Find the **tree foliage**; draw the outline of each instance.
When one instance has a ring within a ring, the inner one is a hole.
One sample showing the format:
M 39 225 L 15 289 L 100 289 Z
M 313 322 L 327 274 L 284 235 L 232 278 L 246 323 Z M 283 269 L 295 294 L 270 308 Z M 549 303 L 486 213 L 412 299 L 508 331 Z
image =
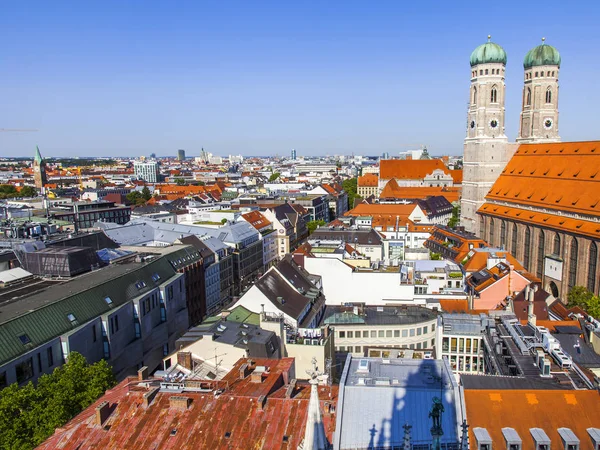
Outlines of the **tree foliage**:
M 343 181 L 342 186 L 344 190 L 348 196 L 348 204 L 349 202 L 348 208 L 349 210 L 353 208 L 355 199 L 358 198 L 360 199 L 361 197 L 357 195 L 357 178 L 351 178 Z
M 178 178 L 174 178 L 175 184 L 179 186 L 185 185 L 187 184 L 185 180 L 185 179 L 177 177 Z
M 4 199 L 17 197 L 18 196 L 18 192 L 15 186 L 7 184 L 3 184 L 1 185 L 0 186 L 0 199 Z
M 453 228 L 459 225 L 460 215 L 460 207 L 458 206 L 453 206 L 452 216 L 447 225 L 448 227 Z
M 274 182 L 276 180 L 280 177 L 280 173 L 276 172 L 271 174 L 268 181 L 270 182 Z
M 148 187 L 149 186 L 144 186 L 141 193 L 142 194 L 142 198 L 146 201 L 150 200 L 152 197 L 152 195 Z
M 138 205 L 144 204 L 145 202 L 144 198 L 142 197 L 142 193 L 139 191 L 133 191 L 126 195 L 126 198 L 131 204 Z
M 579 306 L 590 315 L 595 318 L 600 318 L 600 297 L 595 295 L 583 286 L 574 286 L 569 292 L 567 297 L 568 301 L 568 306 L 572 307 L 575 306 Z
M 323 226 L 327 224 L 326 223 L 324 220 L 314 220 L 316 221 L 312 221 L 308 222 L 307 226 L 308 232 L 309 235 L 313 233 L 319 226 Z
M 52 374 L 46 374 L 40 377 L 36 387 L 31 382 L 21 388 L 15 383 L 0 391 L 0 448 L 25 450 L 34 448 L 50 436 L 53 432 L 95 401 L 116 383 L 110 367 L 104 360 L 90 365 L 80 353 L 71 352 L 67 363 L 55 369 Z

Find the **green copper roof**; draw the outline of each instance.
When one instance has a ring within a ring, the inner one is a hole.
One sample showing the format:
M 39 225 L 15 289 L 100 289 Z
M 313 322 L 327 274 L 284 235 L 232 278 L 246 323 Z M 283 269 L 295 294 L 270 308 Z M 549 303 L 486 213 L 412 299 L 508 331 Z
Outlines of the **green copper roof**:
M 43 162 L 43 158 L 42 157 L 38 146 L 36 146 L 36 152 L 35 156 L 34 161 L 38 163 L 42 163 Z
M 561 61 L 560 55 L 557 49 L 544 43 L 545 39 L 542 39 L 542 44 L 534 48 L 527 53 L 524 59 L 524 68 L 527 69 L 534 66 L 551 65 L 555 65 L 560 67 Z
M 473 66 L 480 64 L 491 63 L 499 63 L 506 64 L 507 60 L 507 54 L 501 46 L 490 41 L 491 37 L 487 36 L 489 41 L 477 47 L 472 53 L 470 59 L 470 65 Z

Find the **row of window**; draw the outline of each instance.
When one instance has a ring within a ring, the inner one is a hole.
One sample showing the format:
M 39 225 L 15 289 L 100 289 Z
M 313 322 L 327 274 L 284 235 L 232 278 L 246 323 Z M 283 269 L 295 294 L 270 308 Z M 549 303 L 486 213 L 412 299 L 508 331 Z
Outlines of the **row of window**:
M 435 340 L 433 338 L 429 346 L 427 341 L 425 341 L 416 343 L 412 343 L 407 346 L 403 346 L 397 345 L 393 346 L 389 346 L 383 345 L 377 347 L 379 348 L 395 348 L 399 349 L 404 348 L 421 350 L 422 349 L 429 349 L 434 348 L 435 344 Z M 366 346 L 336 346 L 334 351 L 342 352 L 357 353 L 361 353 L 369 348 Z
M 396 337 L 394 338 L 404 337 L 402 338 L 418 336 L 429 333 L 429 326 L 423 327 L 419 327 L 415 329 L 391 330 L 351 330 L 353 331 L 342 330 L 338 331 L 337 337 L 341 339 L 349 339 L 374 338 L 389 338 Z M 435 332 L 435 324 L 431 324 L 431 332 Z
M 15 372 L 17 383 L 21 384 L 33 378 L 34 374 L 34 362 L 33 357 L 30 357 L 15 366 Z M 49 346 L 46 350 L 46 363 L 49 369 L 54 366 L 54 361 L 53 348 Z M 0 373 L 0 389 L 8 386 L 6 370 Z M 38 352 L 36 357 L 38 368 L 38 372 L 40 375 L 44 371 L 41 352 Z
M 535 77 L 542 76 L 540 77 L 544 77 L 546 72 L 546 77 L 554 77 L 555 75 L 555 71 L 547 71 L 547 72 L 542 71 L 540 72 L 535 72 Z M 528 72 L 525 74 L 525 78 L 528 79 L 532 79 L 532 72 Z
M 545 103 L 550 104 L 548 103 L 552 103 L 552 92 L 551 87 L 548 87 L 546 91 L 545 98 Z M 526 92 L 526 96 L 525 103 L 526 106 L 531 106 L 531 90 L 529 87 Z
M 442 351 L 445 352 L 451 351 L 449 352 L 474 353 L 478 353 L 479 349 L 479 338 L 454 338 L 444 337 L 442 341 Z
M 484 373 L 484 361 L 483 357 L 473 356 L 466 356 L 450 355 L 449 358 L 450 365 L 453 371 L 464 372 L 475 372 Z
M 490 70 L 488 69 L 482 70 L 484 69 L 480 69 L 479 71 L 479 75 L 488 75 L 490 74 Z M 500 75 L 501 71 L 501 69 L 491 69 L 491 74 L 494 75 Z M 472 77 L 476 77 L 477 75 L 477 71 L 475 70 L 476 71 L 472 71 Z M 504 69 L 502 69 L 502 73 L 504 73 Z

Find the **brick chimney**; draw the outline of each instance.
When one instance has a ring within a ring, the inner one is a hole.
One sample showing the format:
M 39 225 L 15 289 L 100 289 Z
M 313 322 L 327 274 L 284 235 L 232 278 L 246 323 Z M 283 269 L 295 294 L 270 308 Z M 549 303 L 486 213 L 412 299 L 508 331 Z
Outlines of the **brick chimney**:
M 100 426 L 107 420 L 110 415 L 111 412 L 110 405 L 107 401 L 103 401 L 95 410 L 96 417 L 95 420 L 96 424 Z
M 148 408 L 152 402 L 159 390 L 159 387 L 155 387 L 146 392 L 143 396 L 143 407 Z
M 189 370 L 192 370 L 192 356 L 191 352 L 178 352 L 177 355 L 177 363 L 183 367 Z
M 255 371 L 251 373 L 251 382 L 254 383 L 262 383 L 263 379 L 262 375 L 263 375 L 264 372 L 260 371 L 259 372 Z
M 149 374 L 148 373 L 148 368 L 149 367 L 145 366 L 141 368 L 140 368 L 137 373 L 138 375 L 138 381 L 142 381 L 148 379 Z
M 181 409 L 188 410 L 193 400 L 189 397 L 181 396 L 171 396 L 169 400 L 170 408 L 173 409 Z
M 262 395 L 260 396 L 259 396 L 257 401 L 259 410 L 264 411 L 264 409 L 266 405 L 267 399 L 266 395 Z
M 239 370 L 239 378 L 241 379 L 245 379 L 246 377 L 250 372 L 248 363 L 243 363 L 245 364 L 242 364 Z

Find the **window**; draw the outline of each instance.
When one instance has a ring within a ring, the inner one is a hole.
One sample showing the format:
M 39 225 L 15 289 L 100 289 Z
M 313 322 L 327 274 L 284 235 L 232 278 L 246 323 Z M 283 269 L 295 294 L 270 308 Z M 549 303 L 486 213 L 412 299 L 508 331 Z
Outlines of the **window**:
M 112 300 L 111 298 L 107 296 L 104 300 L 109 307 L 112 306 L 113 301 Z
M 400 337 L 400 330 L 394 330 L 394 337 Z
M 538 244 L 537 267 L 536 273 L 539 278 L 542 277 L 545 248 L 545 236 L 543 230 L 539 230 Z
M 346 351 L 346 347 L 344 346 L 340 346 L 339 349 L 340 352 L 344 352 Z
M 403 331 L 402 329 L 402 337 L 404 338 L 408 337 L 408 330 L 404 329 Z
M 169 348 L 168 343 L 167 343 L 163 345 L 163 356 L 167 356 L 169 353 Z
M 568 286 L 569 290 L 574 287 L 576 283 L 577 269 L 578 245 L 577 241 L 574 237 L 571 242 L 569 258 L 569 267 Z
M 23 335 L 19 335 L 18 337 L 20 341 L 23 345 L 26 345 L 31 343 L 31 341 L 28 335 L 26 334 L 21 334 Z
M 488 75 L 488 69 L 485 69 L 485 74 Z
M 529 106 L 531 105 L 531 89 L 529 88 L 527 89 L 526 98 L 526 105 Z
M 38 369 L 38 373 L 42 373 L 43 369 L 42 365 L 41 352 L 38 352 L 37 355 Z
M 361 351 L 361 346 L 355 346 L 355 351 L 353 352 L 357 353 L 360 353 Z
M 531 234 L 530 227 L 526 227 L 524 245 L 524 256 L 523 258 L 524 266 L 526 270 L 530 270 L 531 269 L 529 265 L 530 259 L 530 254 Z
M 391 338 L 392 336 L 392 330 L 386 330 L 386 336 L 387 338 Z
M 535 72 L 535 77 L 538 77 L 539 76 L 539 72 Z
M 493 103 L 497 103 L 497 90 L 496 86 L 493 86 L 491 90 L 491 102 Z
M 473 92 L 473 104 L 477 105 L 477 89 L 478 88 L 474 87 Z
M 501 221 L 500 238 L 500 246 L 504 248 L 506 248 L 506 221 Z
M 339 338 L 345 338 L 346 336 L 346 332 L 344 331 L 339 331 Z
M 451 338 L 451 350 L 452 352 L 456 352 L 457 350 L 457 338 Z
M 417 349 L 421 349 L 421 345 L 423 345 L 419 342 L 416 347 Z
M 410 337 L 414 337 L 415 335 L 415 329 L 410 329 Z
M 422 330 L 419 326 L 419 328 L 417 328 L 417 334 L 419 337 L 422 333 Z
M 512 239 L 511 250 L 513 255 L 516 256 L 517 252 L 517 232 L 518 232 L 516 223 L 514 223 L 513 226 L 512 235 Z
M 427 334 L 428 330 L 428 327 L 426 326 L 424 327 L 423 328 L 423 334 Z
M 72 314 L 67 314 L 67 317 L 71 324 L 72 325 L 77 325 L 77 321 L 75 316 Z
M 384 336 L 384 330 L 378 330 L 378 336 L 379 338 L 383 338 Z
M 16 375 L 18 383 L 22 383 L 32 378 L 34 373 L 33 368 L 33 358 L 29 358 L 16 365 Z
M 347 334 L 347 338 L 353 338 L 353 331 L 348 331 Z
M 92 332 L 93 342 L 96 342 L 97 338 L 96 331 L 95 323 L 93 326 L 92 324 Z
M 550 88 L 548 88 L 546 92 L 546 103 L 551 103 L 552 101 L 552 93 Z
M 0 373 L 0 388 L 3 388 L 7 386 L 7 382 L 6 373 L 5 371 L 1 372 Z
M 589 253 L 588 272 L 587 289 L 591 292 L 595 292 L 596 284 L 596 275 L 598 252 L 596 243 L 592 240 L 590 247 Z
M 377 332 L 374 330 L 373 329 L 370 333 L 370 337 L 372 338 L 376 338 L 377 336 Z
M 434 332 L 435 330 L 435 324 L 432 324 L 431 327 L 431 332 Z
M 369 332 L 367 330 L 363 330 L 362 335 L 363 338 L 368 338 Z
M 54 364 L 53 357 L 53 351 L 52 347 L 48 347 L 47 350 L 47 359 L 48 367 L 54 366 L 52 365 Z
M 118 315 L 117 317 L 116 314 L 114 318 L 115 322 L 115 331 L 116 333 L 119 329 Z
M 495 225 L 493 217 L 491 220 L 490 218 L 490 230 L 489 234 L 490 238 L 489 240 L 492 245 L 494 245 L 494 227 Z

